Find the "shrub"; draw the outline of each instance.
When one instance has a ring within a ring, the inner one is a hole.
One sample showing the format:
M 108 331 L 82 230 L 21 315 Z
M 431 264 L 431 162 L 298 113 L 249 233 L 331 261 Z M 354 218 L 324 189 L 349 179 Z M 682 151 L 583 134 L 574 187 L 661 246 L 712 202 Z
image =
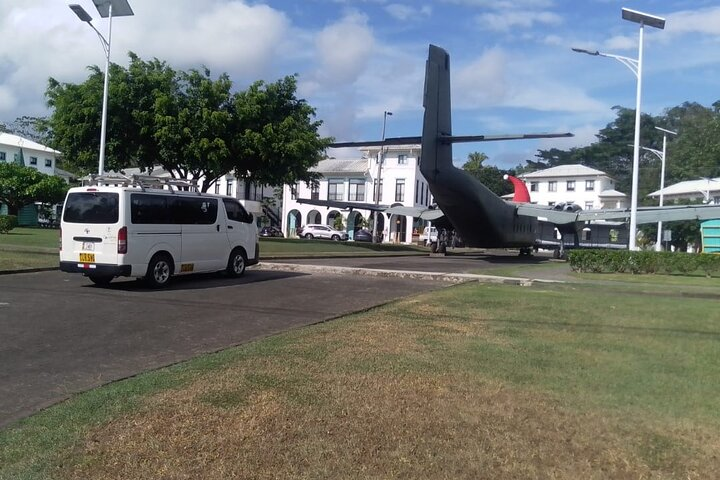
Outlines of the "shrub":
M 720 271 L 720 255 L 714 254 L 700 254 L 697 258 L 697 264 L 699 269 L 703 271 L 708 278 L 712 276 L 713 273 Z
M 17 222 L 17 216 L 13 215 L 0 215 L 0 234 L 4 234 L 9 232 L 13 229 L 17 227 L 18 223 Z
M 703 255 L 680 253 L 645 251 L 632 252 L 625 250 L 572 250 L 568 257 L 572 271 L 598 273 L 602 272 L 617 273 L 629 272 L 635 274 L 652 274 L 662 271 L 667 274 L 678 272 L 682 274 L 688 274 L 700 268 L 709 276 L 720 270 L 720 255 Z

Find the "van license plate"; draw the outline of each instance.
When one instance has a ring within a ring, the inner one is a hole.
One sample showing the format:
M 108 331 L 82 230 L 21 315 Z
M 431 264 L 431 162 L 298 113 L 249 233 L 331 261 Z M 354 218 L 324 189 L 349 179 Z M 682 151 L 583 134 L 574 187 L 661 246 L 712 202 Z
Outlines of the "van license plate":
M 92 253 L 80 253 L 79 256 L 79 261 L 85 263 L 94 263 L 95 261 L 95 255 Z

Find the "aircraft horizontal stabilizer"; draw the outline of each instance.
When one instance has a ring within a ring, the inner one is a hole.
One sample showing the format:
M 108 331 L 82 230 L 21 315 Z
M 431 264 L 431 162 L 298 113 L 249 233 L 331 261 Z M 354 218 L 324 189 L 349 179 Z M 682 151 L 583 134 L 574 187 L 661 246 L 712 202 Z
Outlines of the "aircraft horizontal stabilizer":
M 581 210 L 574 212 L 554 209 L 550 206 L 530 205 L 517 205 L 517 215 L 548 219 L 547 221 L 557 224 L 566 224 L 580 221 L 615 220 L 623 221 L 630 218 L 630 209 Z M 637 208 L 637 224 L 688 220 L 702 220 L 720 218 L 720 206 L 712 205 L 684 205 L 680 206 L 644 207 Z
M 496 141 L 517 140 L 572 137 L 573 133 L 538 133 L 536 134 L 519 134 L 497 135 L 477 135 L 463 136 L 441 135 L 437 138 L 440 142 L 445 144 L 458 143 L 483 142 Z M 408 137 L 394 137 L 376 141 L 354 142 L 337 142 L 330 145 L 332 148 L 355 147 L 387 146 L 421 144 L 421 136 L 410 136 Z

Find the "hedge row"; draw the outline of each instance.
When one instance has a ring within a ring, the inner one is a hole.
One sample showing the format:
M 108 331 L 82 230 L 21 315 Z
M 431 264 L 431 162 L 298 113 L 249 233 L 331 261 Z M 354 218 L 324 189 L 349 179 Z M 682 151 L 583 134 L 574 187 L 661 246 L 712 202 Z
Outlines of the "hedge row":
M 657 272 L 668 274 L 679 273 L 684 275 L 701 269 L 709 278 L 714 273 L 720 272 L 720 255 L 708 254 L 697 254 L 672 252 L 639 251 L 617 250 L 574 250 L 569 252 L 569 260 L 571 269 L 578 272 L 652 274 Z
M 7 233 L 18 226 L 17 216 L 13 215 L 0 215 L 0 234 Z

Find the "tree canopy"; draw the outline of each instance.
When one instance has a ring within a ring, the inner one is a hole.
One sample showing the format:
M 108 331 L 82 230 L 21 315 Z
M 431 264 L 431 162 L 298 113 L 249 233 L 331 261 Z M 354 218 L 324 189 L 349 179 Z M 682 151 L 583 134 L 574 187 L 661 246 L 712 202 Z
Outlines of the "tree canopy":
M 666 163 L 665 185 L 706 177 L 720 177 L 720 100 L 708 108 L 692 101 L 667 109 L 659 116 L 641 115 L 641 145 L 662 152 L 663 133 L 654 127 L 659 127 L 673 131 L 678 135 L 668 135 Z M 565 164 L 581 164 L 604 171 L 616 180 L 616 188 L 629 194 L 631 189 L 635 110 L 614 106 L 617 117 L 597 134 L 597 142 L 587 146 L 563 150 L 555 149 L 539 150 L 535 160 L 527 160 L 525 166 L 518 166 L 518 170 L 523 173 Z M 660 187 L 661 159 L 651 151 L 641 150 L 638 189 L 640 204 L 654 205 L 657 201 L 646 196 Z M 689 241 L 699 242 L 699 230 L 696 222 L 672 222 L 670 226 L 673 232 L 673 243 L 681 247 Z M 642 227 L 647 236 L 655 238 L 656 226 L 646 225 Z
M 54 204 L 62 202 L 67 191 L 68 186 L 62 178 L 45 174 L 40 172 L 34 168 L 22 166 L 14 163 L 0 163 L 0 203 L 7 204 L 9 215 L 17 215 L 20 208 L 34 202 L 41 202 L 45 204 Z
M 232 172 L 237 177 L 257 183 L 275 185 L 315 180 L 318 175 L 307 170 L 318 163 L 332 139 L 320 137 L 318 130 L 322 122 L 315 120 L 315 111 L 305 100 L 296 98 L 297 80 L 295 76 L 287 76 L 273 83 L 256 82 L 243 91 L 233 92 L 233 84 L 226 73 L 214 79 L 208 69 L 177 71 L 158 59 L 146 62 L 131 52 L 128 69 L 113 63 L 110 68 L 106 152 L 106 169 L 118 171 L 130 167 L 151 168 L 159 164 L 177 178 L 204 177 L 205 191 L 223 175 Z M 61 83 L 51 78 L 45 95 L 53 112 L 47 122 L 53 147 L 63 152 L 66 168 L 82 173 L 95 172 L 98 157 L 103 74 L 97 66 L 93 66 L 87 79 L 81 84 Z
M 506 174 L 514 175 L 514 172 L 510 170 L 502 170 L 495 166 L 483 164 L 488 158 L 486 154 L 478 152 L 473 152 L 468 155 L 468 160 L 463 164 L 462 169 L 479 180 L 494 193 L 499 196 L 505 195 L 513 192 L 513 188 L 510 182 L 504 180 L 503 177 Z

